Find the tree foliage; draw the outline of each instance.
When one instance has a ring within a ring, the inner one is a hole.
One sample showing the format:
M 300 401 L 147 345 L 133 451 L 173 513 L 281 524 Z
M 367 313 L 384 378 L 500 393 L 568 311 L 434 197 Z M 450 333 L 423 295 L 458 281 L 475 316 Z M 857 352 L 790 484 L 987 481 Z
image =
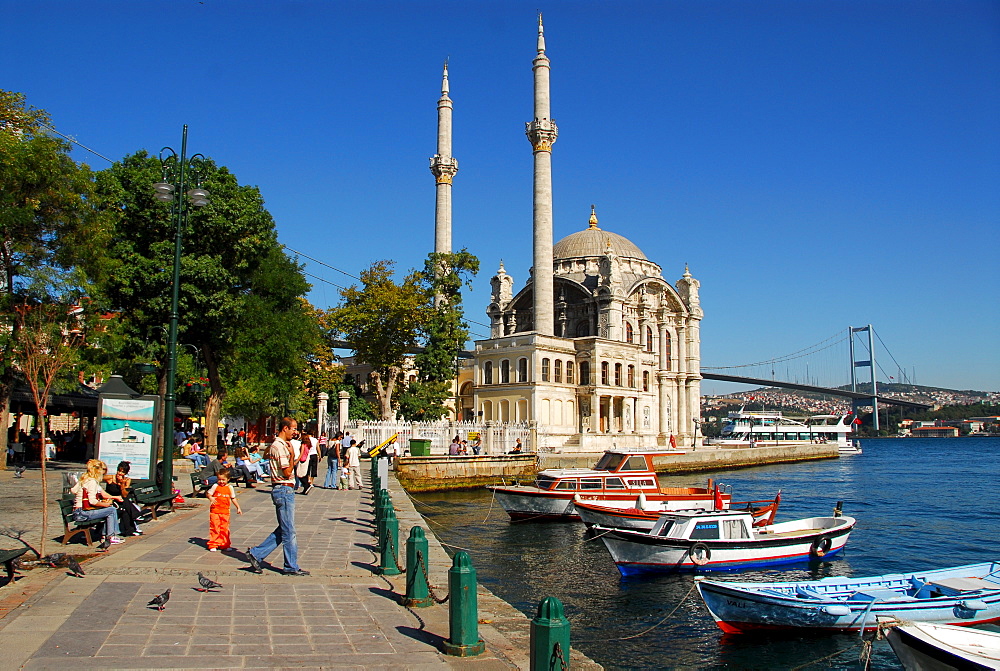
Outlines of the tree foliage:
M 357 361 L 371 366 L 381 417 L 388 420 L 393 417 L 392 400 L 393 392 L 401 374 L 407 353 L 418 345 L 418 327 L 430 317 L 426 292 L 420 285 L 415 273 L 410 273 L 398 285 L 392 278 L 393 263 L 389 261 L 377 261 L 361 273 L 361 286 L 353 285 L 341 291 L 342 304 L 330 312 L 331 323 L 355 353 Z

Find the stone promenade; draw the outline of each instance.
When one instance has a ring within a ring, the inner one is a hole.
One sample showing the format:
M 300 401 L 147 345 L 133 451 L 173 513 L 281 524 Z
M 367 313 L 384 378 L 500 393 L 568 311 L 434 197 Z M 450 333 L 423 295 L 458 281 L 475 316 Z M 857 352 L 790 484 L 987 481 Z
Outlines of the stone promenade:
M 85 545 L 74 543 L 63 548 L 50 540 L 47 551 L 67 551 L 80 557 L 87 576 L 75 579 L 64 569 L 34 568 L 0 590 L 0 669 L 148 669 L 290 668 L 421 669 L 442 668 L 495 669 L 528 668 L 529 621 L 518 611 L 479 587 L 480 636 L 486 643 L 487 653 L 473 658 L 452 658 L 440 652 L 441 643 L 449 637 L 447 604 L 412 610 L 398 605 L 405 588 L 405 576 L 378 576 L 371 492 L 313 489 L 308 496 L 296 496 L 296 518 L 301 566 L 313 574 L 305 578 L 281 575 L 281 549 L 270 555 L 263 576 L 247 572 L 243 550 L 260 542 L 276 526 L 269 486 L 259 485 L 256 490 L 238 489 L 245 515 L 232 517 L 233 552 L 209 553 L 206 548 L 208 517 L 205 499 L 188 499 L 190 505 L 143 526 L 146 534 L 95 556 Z M 428 573 L 437 593 L 446 595 L 451 561 L 391 476 L 391 493 L 400 523 L 401 546 L 412 525 L 424 526 L 430 542 Z M 214 593 L 196 591 L 198 570 L 224 585 Z M 147 606 L 148 600 L 169 588 L 172 593 L 163 613 Z M 574 650 L 571 664 L 576 668 L 600 668 Z M 0 476 L 1 488 L 12 486 L 9 471 Z M 3 537 L 0 547 L 16 548 L 17 542 Z M 59 523 L 58 515 L 50 523 L 50 539 Z

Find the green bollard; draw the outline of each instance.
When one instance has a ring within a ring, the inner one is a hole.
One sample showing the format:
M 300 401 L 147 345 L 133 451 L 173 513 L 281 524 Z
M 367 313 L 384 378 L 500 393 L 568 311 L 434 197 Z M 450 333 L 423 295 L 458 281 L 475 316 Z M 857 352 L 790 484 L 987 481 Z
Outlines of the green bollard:
M 408 607 L 427 607 L 433 605 L 433 600 L 429 594 L 428 583 L 429 579 L 425 570 L 428 553 L 428 543 L 423 528 L 414 525 L 411 529 L 406 548 L 406 591 L 402 604 Z
M 391 501 L 387 495 L 382 497 L 376 497 L 375 515 L 376 529 L 376 535 L 377 543 L 381 546 L 383 542 L 383 537 L 385 529 L 385 521 L 389 513 L 394 513 L 393 507 Z
M 389 508 L 384 519 L 381 542 L 380 543 L 381 552 L 380 571 L 382 575 L 398 575 L 403 571 L 399 570 L 397 557 L 398 551 L 398 521 L 392 508 Z
M 450 637 L 443 645 L 445 654 L 464 657 L 479 655 L 485 651 L 485 643 L 479 638 L 478 631 L 477 583 L 475 570 L 467 552 L 458 551 L 453 558 L 453 565 L 449 571 L 449 605 Z
M 556 671 L 570 668 L 570 623 L 565 617 L 562 603 L 557 597 L 546 597 L 539 604 L 536 617 L 530 623 L 530 671 Z

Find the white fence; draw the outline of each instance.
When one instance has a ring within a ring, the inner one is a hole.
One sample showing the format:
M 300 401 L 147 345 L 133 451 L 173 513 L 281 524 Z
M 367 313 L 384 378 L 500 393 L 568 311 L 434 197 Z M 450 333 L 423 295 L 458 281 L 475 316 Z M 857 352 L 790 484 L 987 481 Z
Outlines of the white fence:
M 410 438 L 427 439 L 431 440 L 431 454 L 447 454 L 453 438 L 457 435 L 460 440 L 469 440 L 470 446 L 473 441 L 468 434 L 478 434 L 482 444 L 481 454 L 501 454 L 511 451 L 519 438 L 526 451 L 534 451 L 531 442 L 531 432 L 526 422 L 511 423 L 450 422 L 348 421 L 345 428 L 358 441 L 365 440 L 365 448 L 372 448 L 398 433 L 399 438 L 397 443 L 404 452 L 408 449 Z M 471 446 L 468 453 L 472 454 Z

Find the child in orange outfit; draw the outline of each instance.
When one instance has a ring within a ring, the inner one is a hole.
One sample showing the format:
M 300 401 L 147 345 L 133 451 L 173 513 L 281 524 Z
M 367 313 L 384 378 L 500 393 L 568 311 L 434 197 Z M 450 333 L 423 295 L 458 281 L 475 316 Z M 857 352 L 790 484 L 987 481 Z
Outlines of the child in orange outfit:
M 230 549 L 230 505 L 235 505 L 238 514 L 242 515 L 242 511 L 236 497 L 235 489 L 229 483 L 230 469 L 224 469 L 218 473 L 218 481 L 209 489 L 207 496 L 210 502 L 209 516 L 210 520 L 208 547 L 210 551 Z

